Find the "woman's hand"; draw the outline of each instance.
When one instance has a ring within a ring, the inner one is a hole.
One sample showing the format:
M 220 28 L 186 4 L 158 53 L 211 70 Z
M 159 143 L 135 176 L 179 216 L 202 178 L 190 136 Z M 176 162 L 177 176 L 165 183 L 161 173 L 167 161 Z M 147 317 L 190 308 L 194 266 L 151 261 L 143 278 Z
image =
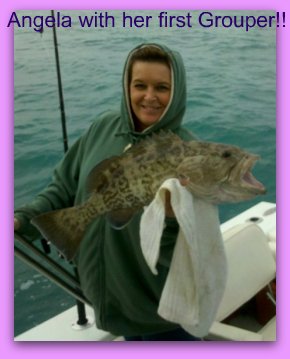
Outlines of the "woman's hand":
M 175 218 L 175 214 L 172 208 L 171 203 L 171 193 L 167 190 L 166 189 L 165 196 L 165 213 L 166 217 L 173 218 Z
M 171 203 L 171 195 L 170 191 L 166 190 L 165 193 L 165 213 L 166 217 L 175 218 L 175 214 L 172 208 Z M 189 181 L 189 178 L 187 177 L 180 177 L 179 180 L 181 185 L 184 186 L 188 185 Z

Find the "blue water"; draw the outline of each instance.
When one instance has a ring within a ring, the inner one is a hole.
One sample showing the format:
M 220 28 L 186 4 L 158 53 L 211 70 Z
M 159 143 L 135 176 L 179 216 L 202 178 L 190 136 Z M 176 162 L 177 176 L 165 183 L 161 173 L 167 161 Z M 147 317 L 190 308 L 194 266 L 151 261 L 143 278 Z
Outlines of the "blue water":
M 242 29 L 202 28 L 196 24 L 191 28 L 159 28 L 153 24 L 148 28 L 131 29 L 119 27 L 82 29 L 75 20 L 71 29 L 58 28 L 58 38 L 69 145 L 82 134 L 99 113 L 109 109 L 118 109 L 120 104 L 122 67 L 128 51 L 141 42 L 148 41 L 163 43 L 181 52 L 186 66 L 188 94 L 187 109 L 184 124 L 202 139 L 236 144 L 262 156 L 253 173 L 266 185 L 268 192 L 264 197 L 238 204 L 220 206 L 221 222 L 261 200 L 275 202 L 275 185 L 276 77 L 276 37 L 275 28 L 253 29 L 247 32 Z M 28 28 L 15 28 L 15 166 L 15 208 L 29 201 L 48 183 L 53 168 L 63 154 L 63 150 L 54 53 L 51 28 L 40 34 Z M 15 257 L 15 335 L 75 304 L 74 299 Z M 61 12 L 74 18 L 79 15 L 94 14 L 94 11 Z M 50 15 L 50 11 L 28 12 L 20 11 L 21 15 Z M 142 15 L 156 16 L 157 11 L 143 11 Z M 110 11 L 117 21 L 122 12 Z M 171 11 L 173 15 L 184 14 L 188 11 Z M 141 13 L 126 11 L 132 15 Z M 226 12 L 214 12 L 217 16 Z M 250 14 L 244 11 L 235 14 Z M 197 12 L 192 12 L 194 18 Z

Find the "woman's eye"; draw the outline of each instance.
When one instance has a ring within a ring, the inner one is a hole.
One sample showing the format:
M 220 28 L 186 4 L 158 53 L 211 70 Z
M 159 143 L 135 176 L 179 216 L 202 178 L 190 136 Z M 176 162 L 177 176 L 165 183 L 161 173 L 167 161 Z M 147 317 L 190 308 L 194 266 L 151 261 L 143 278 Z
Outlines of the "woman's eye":
M 161 85 L 157 87 L 157 90 L 162 91 L 167 91 L 170 89 L 168 87 L 164 85 Z
M 145 87 L 145 85 L 143 84 L 136 84 L 133 86 L 137 89 L 144 89 Z

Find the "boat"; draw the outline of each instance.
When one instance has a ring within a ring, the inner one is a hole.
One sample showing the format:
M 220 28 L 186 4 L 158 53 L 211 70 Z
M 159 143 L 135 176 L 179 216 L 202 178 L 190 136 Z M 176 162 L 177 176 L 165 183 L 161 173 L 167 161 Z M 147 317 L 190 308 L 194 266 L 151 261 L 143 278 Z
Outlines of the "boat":
M 254 205 L 243 212 L 221 224 L 221 232 L 223 236 L 228 263 L 228 277 L 225 292 L 217 314 L 216 319 L 212 325 L 208 334 L 203 341 L 276 341 L 276 335 L 276 204 L 262 201 Z M 80 320 L 78 305 L 73 307 L 22 333 L 13 339 L 18 342 L 27 341 L 123 341 L 124 337 L 117 337 L 109 333 L 96 328 L 93 310 L 83 297 L 80 291 L 75 291 L 70 287 L 60 282 L 62 286 L 80 301 L 84 302 L 85 320 Z

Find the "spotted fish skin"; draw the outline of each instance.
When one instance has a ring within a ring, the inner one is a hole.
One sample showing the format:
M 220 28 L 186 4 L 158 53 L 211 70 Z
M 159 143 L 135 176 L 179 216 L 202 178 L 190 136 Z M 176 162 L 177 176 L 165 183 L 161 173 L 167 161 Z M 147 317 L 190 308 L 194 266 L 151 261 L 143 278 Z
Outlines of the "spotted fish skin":
M 201 198 L 212 203 L 229 202 L 235 202 L 252 198 L 257 195 L 265 192 L 265 187 L 253 177 L 250 171 L 258 156 L 250 154 L 234 146 L 209 142 L 193 141 L 184 141 L 171 132 L 163 131 L 148 138 L 133 146 L 121 155 L 106 159 L 95 167 L 89 175 L 87 184 L 90 195 L 87 201 L 81 205 L 73 207 L 46 213 L 32 219 L 32 223 L 37 227 L 45 238 L 55 244 L 69 261 L 74 257 L 88 225 L 98 216 L 107 214 L 114 226 L 119 229 L 126 224 L 134 214 L 152 201 L 158 189 L 165 180 L 171 178 L 178 178 L 194 196 Z

